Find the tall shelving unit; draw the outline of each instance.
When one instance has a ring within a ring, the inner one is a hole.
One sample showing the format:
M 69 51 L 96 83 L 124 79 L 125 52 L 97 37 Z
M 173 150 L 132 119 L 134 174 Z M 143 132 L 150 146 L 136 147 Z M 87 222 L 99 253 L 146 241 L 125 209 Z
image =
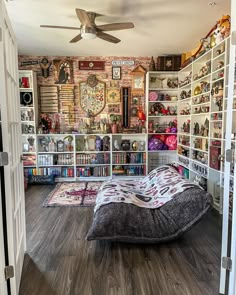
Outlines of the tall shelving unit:
M 36 168 L 37 164 L 37 146 L 36 142 L 37 140 L 36 135 L 38 123 L 38 104 L 37 87 L 37 83 L 36 72 L 29 70 L 30 71 L 20 70 L 19 73 L 19 81 L 20 103 L 21 126 L 22 134 L 22 144 L 23 164 L 25 168 L 30 170 Z
M 177 133 L 177 118 L 178 96 L 178 72 L 171 72 L 151 71 L 146 73 L 146 99 L 147 121 L 147 126 L 148 160 L 148 171 L 149 171 L 160 165 L 176 160 L 176 144 L 174 149 L 171 143 L 175 142 Z M 156 137 L 159 140 L 155 140 Z
M 182 69 L 179 73 L 178 131 L 178 143 L 177 156 L 178 162 L 184 169 L 188 171 L 187 174 L 192 181 L 198 178 L 213 196 L 214 206 L 220 213 L 222 209 L 222 180 L 224 176 L 223 158 L 224 154 L 225 128 L 227 93 L 229 53 L 229 38 L 227 38 L 192 62 L 191 64 Z M 234 128 L 236 128 L 236 122 L 234 122 Z M 233 129 L 232 133 L 236 133 Z

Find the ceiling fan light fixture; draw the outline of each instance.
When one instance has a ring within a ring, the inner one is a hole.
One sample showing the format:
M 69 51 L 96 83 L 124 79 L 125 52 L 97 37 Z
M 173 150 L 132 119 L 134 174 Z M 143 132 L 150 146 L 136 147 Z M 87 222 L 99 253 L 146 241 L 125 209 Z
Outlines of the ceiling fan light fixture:
M 92 27 L 88 27 L 82 26 L 81 31 L 81 35 L 83 39 L 95 39 L 96 37 L 96 32 L 95 28 Z

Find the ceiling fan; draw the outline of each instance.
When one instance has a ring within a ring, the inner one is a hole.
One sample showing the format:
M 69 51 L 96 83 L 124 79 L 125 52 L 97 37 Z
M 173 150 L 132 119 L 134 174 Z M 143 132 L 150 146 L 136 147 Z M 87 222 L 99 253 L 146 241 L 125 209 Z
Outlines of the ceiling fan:
M 114 23 L 106 24 L 97 26 L 95 23 L 95 18 L 100 15 L 93 12 L 86 12 L 85 10 L 76 8 L 75 10 L 78 18 L 80 20 L 81 26 L 79 27 L 58 26 L 50 25 L 40 25 L 40 27 L 47 28 L 67 29 L 76 30 L 80 30 L 80 33 L 73 38 L 70 42 L 70 43 L 74 43 L 79 41 L 82 39 L 93 39 L 97 37 L 106 41 L 113 43 L 117 43 L 121 41 L 121 40 L 109 34 L 103 32 L 106 31 L 111 31 L 127 29 L 134 28 L 134 24 L 132 22 Z

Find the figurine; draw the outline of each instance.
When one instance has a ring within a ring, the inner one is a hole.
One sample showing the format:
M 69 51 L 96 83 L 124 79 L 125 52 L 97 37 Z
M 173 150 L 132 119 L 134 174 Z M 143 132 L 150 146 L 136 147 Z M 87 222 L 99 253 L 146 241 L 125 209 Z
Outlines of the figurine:
M 118 140 L 115 139 L 114 142 L 114 149 L 115 151 L 119 151 L 120 150 L 120 146 L 119 145 Z
M 193 131 L 194 135 L 198 135 L 200 131 L 199 123 L 197 122 L 195 123 L 194 124 L 194 131 L 193 129 L 194 133 Z

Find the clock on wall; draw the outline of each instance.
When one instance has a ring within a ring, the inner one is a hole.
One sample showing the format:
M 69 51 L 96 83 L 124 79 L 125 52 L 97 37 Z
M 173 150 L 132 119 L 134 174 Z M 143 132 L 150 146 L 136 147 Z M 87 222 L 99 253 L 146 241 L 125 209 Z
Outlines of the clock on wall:
M 145 76 L 146 72 L 145 68 L 143 68 L 140 64 L 129 73 L 132 75 L 132 94 L 137 94 L 141 95 L 144 94 L 145 86 Z

